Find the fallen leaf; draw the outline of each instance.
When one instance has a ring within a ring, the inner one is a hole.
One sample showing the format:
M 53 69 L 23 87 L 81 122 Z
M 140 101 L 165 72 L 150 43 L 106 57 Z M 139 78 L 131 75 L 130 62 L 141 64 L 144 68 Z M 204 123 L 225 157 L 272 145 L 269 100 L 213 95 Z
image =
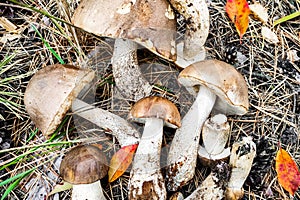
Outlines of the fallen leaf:
M 47 198 L 45 199 L 48 199 L 48 197 L 56 193 L 68 190 L 72 188 L 73 186 L 73 185 L 69 183 L 64 181 L 64 182 L 61 183 L 63 184 L 56 184 L 52 190 L 52 191 L 47 194 Z
M 267 40 L 269 42 L 275 44 L 279 42 L 277 35 L 270 29 L 264 26 L 263 26 L 261 31 L 263 38 Z
M 130 145 L 122 147 L 121 149 L 114 154 L 110 162 L 110 166 L 108 173 L 108 181 L 111 182 L 112 182 L 121 176 L 127 169 L 131 163 L 133 158 L 133 156 L 137 148 L 138 144 L 132 144 L 134 145 Z
M 253 15 L 254 19 L 257 19 L 264 23 L 266 23 L 268 20 L 269 16 L 266 8 L 261 5 L 260 3 L 256 2 L 253 4 L 249 5 L 250 11 L 251 9 L 251 14 Z
M 276 169 L 278 180 L 281 186 L 286 190 L 292 195 L 293 195 L 300 185 L 300 173 L 296 163 L 295 163 L 293 159 L 289 154 L 288 152 L 281 148 L 280 148 L 277 153 L 276 160 Z
M 243 35 L 244 35 L 248 27 L 249 22 L 249 18 L 250 10 L 248 4 L 246 0 L 227 0 L 226 7 L 226 11 L 228 15 L 231 20 L 235 25 L 237 31 L 240 36 L 240 42 Z

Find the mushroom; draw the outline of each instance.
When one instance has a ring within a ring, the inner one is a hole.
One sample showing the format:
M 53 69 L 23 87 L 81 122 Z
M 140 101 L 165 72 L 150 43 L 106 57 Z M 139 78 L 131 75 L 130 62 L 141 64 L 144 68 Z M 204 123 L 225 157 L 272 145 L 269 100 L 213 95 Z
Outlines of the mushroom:
M 249 174 L 251 169 L 254 158 L 256 154 L 256 146 L 251 137 L 247 136 L 249 137 L 243 137 L 242 141 L 236 142 L 232 145 L 232 150 L 231 152 L 229 164 L 231 168 L 231 173 L 226 190 L 225 195 L 226 193 L 226 199 L 233 200 L 237 200 L 242 198 L 244 194 L 243 187 L 243 185 Z
M 83 69 L 75 66 L 58 64 L 47 66 L 41 69 L 32 77 L 27 86 L 24 97 L 24 101 L 25 107 L 36 127 L 39 128 L 46 137 L 50 136 L 60 124 L 67 111 L 71 108 L 76 111 L 76 114 L 92 122 L 101 128 L 111 130 L 111 132 L 118 140 L 121 146 L 124 146 L 132 144 L 136 144 L 139 140 L 139 134 L 137 130 L 124 119 L 114 114 L 100 108 L 96 108 L 76 98 L 82 89 L 87 85 L 92 82 L 95 74 L 93 70 Z
M 202 133 L 203 147 L 201 144 L 198 151 L 198 157 L 199 157 L 202 164 L 210 166 L 222 160 L 224 160 L 229 157 L 230 153 L 230 149 L 229 147 L 225 149 L 224 149 L 229 137 L 230 132 L 230 127 L 227 121 L 227 117 L 225 115 L 221 114 L 217 114 L 212 117 L 207 119 L 204 124 L 202 129 Z
M 82 69 L 77 66 L 56 64 L 54 65 L 47 66 L 41 69 L 32 77 L 27 86 L 24 96 L 24 101 L 25 107 L 31 119 L 39 130 L 41 130 L 45 137 L 49 137 L 56 129 L 71 106 L 72 102 L 83 88 L 92 81 L 95 75 L 94 71 L 87 69 Z
M 129 199 L 166 199 L 166 190 L 163 177 L 160 171 L 160 154 L 163 132 L 163 125 L 173 128 L 177 128 L 180 127 L 180 115 L 178 110 L 174 104 L 168 100 L 161 97 L 154 96 L 150 97 L 147 97 L 140 100 L 133 106 L 129 114 L 129 119 L 135 121 L 142 123 L 145 123 L 144 130 L 134 158 L 129 180 Z
M 176 10 L 183 16 L 186 22 L 186 32 L 184 38 L 184 42 L 177 43 L 177 59 L 175 63 L 180 67 L 184 68 L 191 64 L 205 59 L 205 53 L 204 44 L 208 36 L 209 30 L 209 13 L 207 5 L 205 0 L 196 0 L 198 1 L 190 0 L 168 0 L 175 10 Z
M 221 162 L 215 166 L 212 170 L 210 174 L 205 179 L 197 188 L 192 194 L 188 196 L 185 200 L 200 200 L 198 199 L 207 200 L 219 200 L 224 198 L 224 194 L 226 186 L 228 181 L 229 175 L 229 169 L 228 164 L 224 162 Z
M 91 145 L 81 145 L 83 146 L 78 146 L 72 149 L 66 154 L 61 163 L 60 168 L 60 174 L 63 180 L 69 183 L 73 184 L 72 200 L 94 200 L 98 199 L 102 200 L 106 200 L 102 190 L 100 180 L 107 175 L 108 167 L 107 160 L 105 155 L 98 147 Z
M 94 34 L 101 36 L 115 38 L 123 38 L 115 40 L 115 46 L 112 58 L 113 73 L 117 87 L 123 96 L 128 99 L 135 101 L 150 94 L 152 87 L 146 79 L 141 74 L 138 64 L 136 52 L 137 45 L 135 42 L 145 47 L 154 53 L 168 60 L 176 60 L 176 55 L 175 44 L 176 24 L 172 10 L 166 0 L 147 1 L 143 0 L 117 0 L 113 1 L 95 0 L 83 0 L 75 11 L 72 21 L 74 25 Z
M 246 83 L 242 75 L 232 66 L 224 62 L 216 60 L 205 60 L 193 64 L 184 69 L 179 75 L 178 80 L 181 84 L 185 86 L 188 91 L 196 96 L 196 98 L 190 109 L 182 120 L 182 126 L 178 129 L 177 129 L 170 148 L 168 159 L 167 178 L 167 183 L 168 189 L 174 191 L 188 182 L 194 175 L 197 157 L 197 153 L 199 146 L 199 142 L 200 134 L 203 124 L 208 117 L 212 110 L 217 113 L 220 113 L 232 115 L 242 115 L 246 113 L 249 105 L 248 98 L 248 91 Z

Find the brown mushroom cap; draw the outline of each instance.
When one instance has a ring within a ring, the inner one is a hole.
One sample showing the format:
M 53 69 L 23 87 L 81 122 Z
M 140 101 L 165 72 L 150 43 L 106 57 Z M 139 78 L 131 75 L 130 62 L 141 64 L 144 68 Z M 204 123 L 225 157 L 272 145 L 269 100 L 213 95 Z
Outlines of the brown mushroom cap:
M 27 86 L 24 97 L 24 101 L 25 107 L 31 119 L 46 137 L 53 133 L 60 123 L 65 114 L 69 109 L 72 103 L 72 101 L 86 85 L 92 81 L 95 75 L 94 71 L 87 69 L 83 69 L 70 65 L 64 65 L 58 64 L 47 66 L 41 69 L 32 77 Z
M 187 67 L 179 74 L 178 81 L 188 89 L 190 93 L 196 95 L 201 85 L 205 86 L 211 89 L 217 96 L 216 102 L 214 106 L 214 110 L 226 114 L 237 115 L 241 115 L 245 114 L 248 110 L 249 105 L 248 96 L 248 90 L 247 85 L 242 75 L 232 66 L 224 62 L 216 60 L 206 60 L 197 62 Z
M 143 0 L 138 1 L 134 0 L 116 0 L 112 1 L 98 0 L 83 0 L 78 7 L 75 12 L 72 19 L 73 24 L 87 31 L 95 34 L 101 36 L 116 38 L 120 38 L 131 39 L 144 46 L 154 53 L 167 59 L 172 60 L 176 59 L 175 41 L 176 27 L 176 20 L 168 15 L 168 11 L 173 12 L 166 0 L 147 1 Z
M 72 149 L 66 154 L 61 163 L 60 168 L 60 174 L 63 179 L 64 180 L 72 184 L 89 184 L 95 182 L 99 180 L 107 175 L 108 167 L 107 159 L 105 155 L 98 147 L 91 145 L 87 145 L 85 146 L 78 146 Z
M 168 126 L 172 128 L 177 128 L 181 126 L 180 114 L 177 108 L 172 102 L 165 98 L 156 96 L 149 96 L 151 97 L 146 97 L 141 99 L 135 103 L 130 112 L 128 116 L 129 120 L 130 119 L 144 124 L 145 118 L 159 118 L 164 120 L 166 124 L 166 126 Z

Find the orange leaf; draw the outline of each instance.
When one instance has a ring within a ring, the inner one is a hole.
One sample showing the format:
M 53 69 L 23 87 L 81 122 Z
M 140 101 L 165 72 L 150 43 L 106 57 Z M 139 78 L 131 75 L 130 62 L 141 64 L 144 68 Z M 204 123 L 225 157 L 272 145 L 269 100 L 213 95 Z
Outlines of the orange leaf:
M 248 4 L 246 0 L 227 0 L 226 7 L 226 11 L 229 17 L 233 23 L 234 23 L 238 33 L 240 36 L 240 42 L 243 35 L 244 35 L 248 27 L 249 22 L 249 18 L 250 10 Z
M 300 185 L 300 173 L 298 168 L 297 165 L 289 154 L 289 153 L 284 150 L 285 149 L 280 148 L 277 153 L 276 160 L 276 169 L 278 180 L 281 186 L 286 190 L 292 195 L 293 195 Z
M 108 173 L 108 181 L 111 182 L 112 182 L 121 176 L 127 169 L 131 163 L 133 158 L 133 156 L 137 148 L 138 144 L 132 144 L 134 145 L 130 145 L 122 147 L 121 149 L 114 154 L 110 162 L 110 167 Z

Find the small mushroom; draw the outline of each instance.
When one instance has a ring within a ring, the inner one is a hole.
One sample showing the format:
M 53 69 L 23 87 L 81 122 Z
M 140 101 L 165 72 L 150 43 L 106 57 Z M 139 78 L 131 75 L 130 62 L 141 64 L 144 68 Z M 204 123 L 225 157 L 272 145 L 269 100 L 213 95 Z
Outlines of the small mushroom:
M 175 10 L 177 10 L 185 19 L 186 23 L 186 32 L 184 38 L 184 42 L 177 43 L 177 59 L 175 62 L 179 67 L 184 68 L 191 64 L 205 59 L 205 53 L 204 44 L 208 36 L 209 30 L 209 13 L 206 1 L 204 0 L 200 0 L 196 1 L 192 0 L 168 0 Z
M 168 100 L 161 97 L 154 96 L 150 97 L 147 97 L 140 100 L 133 106 L 129 114 L 129 119 L 142 123 L 145 123 L 144 130 L 134 158 L 129 180 L 129 199 L 166 199 L 166 190 L 163 177 L 160 170 L 160 152 L 162 143 L 163 129 L 164 124 L 172 128 L 176 128 L 180 127 L 180 115 L 178 110 L 174 104 Z
M 227 121 L 227 117 L 225 115 L 221 114 L 217 114 L 217 115 L 207 119 L 204 124 L 202 130 L 202 134 L 203 146 L 200 145 L 198 152 L 198 157 L 199 157 L 202 164 L 209 166 L 214 164 L 229 157 L 230 153 L 230 148 L 225 148 L 225 146 L 228 140 L 230 132 L 230 127 Z
M 242 198 L 244 194 L 243 187 L 243 185 L 249 174 L 251 169 L 254 158 L 256 155 L 256 146 L 254 142 L 252 141 L 252 137 L 243 137 L 242 141 L 236 142 L 232 145 L 232 150 L 231 152 L 229 164 L 231 168 L 231 172 L 230 179 L 229 179 L 225 194 L 226 194 L 226 199 L 231 200 L 237 200 Z
M 196 98 L 190 109 L 182 120 L 182 126 L 178 129 L 177 129 L 170 148 L 168 159 L 167 178 L 167 183 L 168 189 L 174 191 L 188 182 L 194 175 L 196 164 L 200 135 L 203 124 L 208 117 L 211 111 L 218 113 L 233 115 L 242 115 L 246 113 L 249 105 L 248 98 L 248 90 L 247 85 L 242 75 L 232 66 L 224 62 L 216 60 L 205 60 L 193 64 L 184 69 L 179 75 L 178 80 L 191 94 L 195 94 Z
M 47 66 L 41 69 L 32 77 L 27 86 L 24 97 L 24 101 L 25 107 L 31 119 L 39 130 L 41 130 L 45 137 L 49 137 L 56 129 L 71 106 L 72 102 L 83 88 L 92 81 L 95 75 L 94 71 L 87 69 L 82 69 L 77 66 L 56 64 L 54 65 Z
M 219 200 L 224 198 L 225 189 L 228 181 L 229 175 L 229 169 L 228 164 L 224 162 L 220 162 L 220 163 L 216 165 L 208 176 L 197 188 L 192 194 L 188 196 L 185 200 L 197 200 L 201 199 L 202 200 Z
M 54 65 L 47 66 L 39 70 L 31 79 L 28 84 L 25 92 L 24 101 L 25 107 L 36 127 L 40 129 L 45 136 L 48 137 L 53 133 L 60 124 L 67 111 L 72 107 L 73 111 L 79 116 L 88 120 L 95 124 L 101 128 L 111 130 L 111 134 L 117 138 L 121 146 L 125 146 L 138 143 L 139 139 L 139 132 L 124 119 L 114 114 L 100 108 L 96 108 L 76 98 L 83 88 L 91 83 L 95 75 L 94 71 L 86 69 L 82 69 L 77 66 L 56 64 Z
M 73 184 L 72 200 L 94 200 L 98 199 L 102 200 L 106 200 L 102 190 L 100 180 L 107 175 L 108 168 L 106 156 L 104 154 L 98 147 L 91 145 L 82 145 L 74 148 L 67 153 L 63 159 L 60 166 L 60 174 L 63 180 L 72 184 Z
M 150 94 L 152 87 L 146 79 L 141 74 L 138 64 L 136 52 L 137 45 L 135 42 L 145 47 L 154 53 L 168 60 L 176 60 L 176 54 L 175 45 L 176 23 L 174 18 L 168 17 L 171 15 L 166 15 L 166 11 L 171 12 L 167 1 L 163 0 L 150 1 L 140 0 L 116 0 L 112 1 L 96 0 L 83 0 L 75 11 L 72 21 L 74 25 L 94 34 L 101 36 L 115 38 L 123 38 L 115 40 L 114 52 L 112 58 L 113 73 L 117 87 L 123 96 L 128 99 L 135 101 Z

